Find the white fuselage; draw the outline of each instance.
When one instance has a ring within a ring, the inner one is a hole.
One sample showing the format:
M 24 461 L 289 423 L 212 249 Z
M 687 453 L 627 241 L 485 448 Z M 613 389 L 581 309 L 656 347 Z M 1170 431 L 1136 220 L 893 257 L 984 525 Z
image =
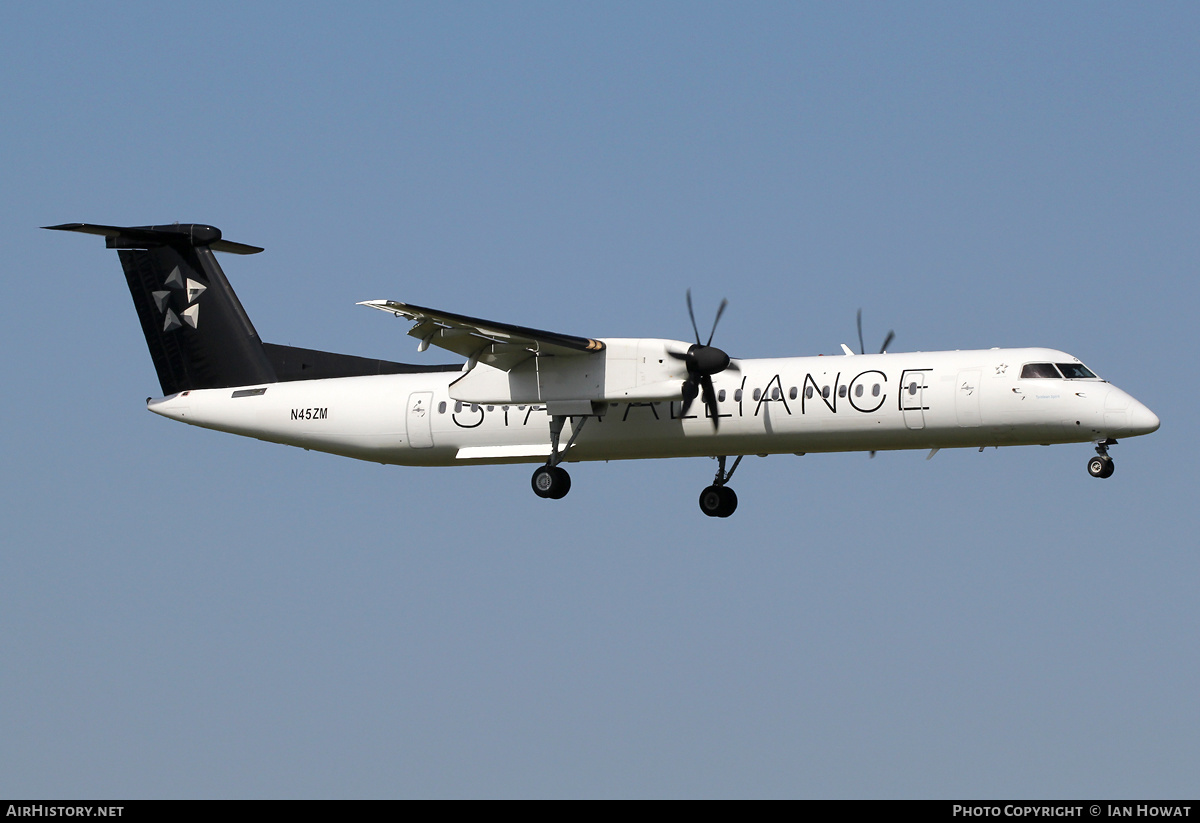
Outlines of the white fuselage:
M 680 401 L 631 401 L 602 403 L 565 456 L 568 461 L 1097 442 L 1153 432 L 1160 420 L 1136 399 L 1100 378 L 1021 378 L 1022 367 L 1030 363 L 1079 363 L 1063 351 L 1033 348 L 737 360 L 737 367 L 713 376 L 721 419 L 716 430 L 699 400 L 682 417 Z M 149 402 L 150 411 L 194 425 L 379 463 L 410 465 L 544 462 L 550 454 L 550 416 L 544 404 L 477 404 L 453 398 L 451 385 L 463 377 L 462 371 L 324 379 L 188 391 Z M 573 416 L 563 434 L 564 442 L 582 418 Z

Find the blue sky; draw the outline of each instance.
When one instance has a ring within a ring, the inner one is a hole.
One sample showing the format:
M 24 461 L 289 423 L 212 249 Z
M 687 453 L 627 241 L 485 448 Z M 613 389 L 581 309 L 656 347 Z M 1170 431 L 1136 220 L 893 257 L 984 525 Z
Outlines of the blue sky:
M 0 621 L 0 797 L 717 796 L 918 797 L 1194 797 L 1200 757 L 1196 486 L 1185 426 L 1194 419 L 1200 146 L 1200 14 L 1192 4 L 356 4 L 206 4 L 202 10 L 69 3 L 12 7 L 0 35 L 0 228 L 4 397 Z M 43 232 L 36 227 L 74 221 L 125 224 L 208 222 L 266 253 L 221 261 L 261 335 L 270 341 L 428 364 L 399 324 L 354 303 L 384 297 L 578 335 L 688 337 L 687 287 L 702 318 L 731 299 L 715 341 L 737 358 L 837 352 L 863 307 L 868 345 L 895 328 L 894 351 L 1037 345 L 1066 349 L 1155 410 L 1163 429 L 1113 448 L 1118 472 L 1103 483 L 1086 476 L 1087 445 L 995 450 L 747 458 L 733 483 L 742 503 L 727 522 L 702 517 L 694 500 L 715 469 L 709 459 L 576 465 L 571 496 L 555 504 L 532 496 L 526 466 L 416 470 L 365 464 L 182 426 L 144 411 L 158 387 L 115 256 L 98 239 Z

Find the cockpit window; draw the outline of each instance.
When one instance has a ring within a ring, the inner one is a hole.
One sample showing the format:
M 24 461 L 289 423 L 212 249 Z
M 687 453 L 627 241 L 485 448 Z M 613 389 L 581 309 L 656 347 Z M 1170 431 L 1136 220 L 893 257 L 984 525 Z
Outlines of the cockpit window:
M 1021 378 L 1060 378 L 1060 375 L 1053 364 L 1049 363 L 1031 363 L 1024 366 L 1021 373 Z
M 1079 363 L 1057 363 L 1057 367 L 1067 379 L 1096 378 L 1096 375 L 1091 370 Z

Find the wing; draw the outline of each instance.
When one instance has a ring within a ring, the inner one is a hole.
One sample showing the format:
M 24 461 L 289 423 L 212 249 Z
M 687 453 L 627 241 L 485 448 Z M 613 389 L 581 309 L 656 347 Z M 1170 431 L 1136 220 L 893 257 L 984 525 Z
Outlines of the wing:
M 421 340 L 417 351 L 425 351 L 431 344 L 468 358 L 468 369 L 479 362 L 506 371 L 535 356 L 578 356 L 602 351 L 605 347 L 601 341 L 469 317 L 394 301 L 376 300 L 359 303 L 414 322 L 407 334 Z

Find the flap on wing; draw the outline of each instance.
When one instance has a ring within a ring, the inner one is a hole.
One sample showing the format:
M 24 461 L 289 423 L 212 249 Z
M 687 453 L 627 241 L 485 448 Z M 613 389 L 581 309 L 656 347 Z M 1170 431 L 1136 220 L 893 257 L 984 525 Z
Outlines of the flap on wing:
M 454 352 L 468 358 L 470 368 L 479 362 L 507 371 L 534 356 L 574 356 L 602 351 L 605 344 L 596 340 L 479 319 L 393 301 L 376 300 L 359 303 L 409 319 L 414 323 L 408 334 L 421 340 L 417 351 L 423 351 L 432 345 Z

